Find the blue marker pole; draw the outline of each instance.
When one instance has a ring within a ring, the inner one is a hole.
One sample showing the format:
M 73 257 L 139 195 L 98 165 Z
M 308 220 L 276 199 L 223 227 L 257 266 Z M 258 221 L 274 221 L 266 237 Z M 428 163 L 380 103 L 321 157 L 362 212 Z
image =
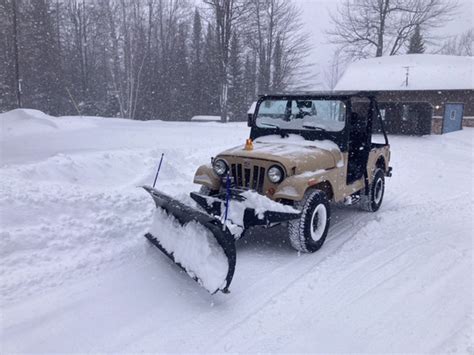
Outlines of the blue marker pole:
M 164 155 L 164 153 L 162 153 L 158 168 L 156 173 L 153 185 L 153 189 L 155 187 L 157 180 L 161 167 Z
M 227 174 L 226 181 L 226 194 L 225 209 L 224 220 L 223 229 L 224 231 L 226 227 L 225 226 L 227 220 L 229 207 L 230 191 L 230 176 L 231 175 Z

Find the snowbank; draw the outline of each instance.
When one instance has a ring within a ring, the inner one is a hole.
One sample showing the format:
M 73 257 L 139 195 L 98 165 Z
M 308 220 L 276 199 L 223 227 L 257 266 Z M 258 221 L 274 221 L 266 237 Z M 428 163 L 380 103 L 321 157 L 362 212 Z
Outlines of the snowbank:
M 335 90 L 339 91 L 350 90 L 372 90 L 376 91 L 393 90 L 431 90 L 474 89 L 474 57 L 468 57 L 422 54 L 388 56 L 361 60 L 350 64 L 336 85 Z M 408 69 L 408 85 L 405 84 Z
M 90 121 L 90 118 L 83 117 L 83 118 L 76 117 L 72 119 L 68 119 L 67 117 L 61 117 L 61 118 L 50 116 L 40 111 L 32 109 L 17 109 L 0 114 L 0 139 L 5 140 L 9 137 L 19 137 L 33 135 L 43 135 L 47 133 L 57 133 L 58 129 L 63 130 L 69 130 L 89 128 L 96 126 Z
M 49 116 L 38 110 L 26 109 L 16 109 L 6 113 L 0 114 L 0 138 L 4 139 L 8 136 L 19 136 L 31 134 L 37 134 L 54 131 L 58 128 L 57 124 L 54 121 L 53 117 Z

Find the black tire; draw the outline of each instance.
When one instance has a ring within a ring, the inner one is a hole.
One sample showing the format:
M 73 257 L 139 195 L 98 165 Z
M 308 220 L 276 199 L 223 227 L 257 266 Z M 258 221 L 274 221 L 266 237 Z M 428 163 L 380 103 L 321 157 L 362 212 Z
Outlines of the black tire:
M 330 208 L 329 201 L 325 193 L 320 190 L 314 190 L 306 193 L 302 201 L 295 203 L 295 208 L 302 210 L 302 215 L 300 219 L 291 221 L 288 224 L 289 239 L 293 248 L 301 252 L 313 253 L 321 248 L 326 238 L 330 223 Z
M 384 179 L 385 175 L 383 169 L 377 168 L 374 173 L 374 177 L 371 184 L 369 186 L 369 193 L 361 195 L 361 208 L 366 211 L 371 212 L 376 212 L 380 207 L 382 203 L 384 195 L 385 181 Z

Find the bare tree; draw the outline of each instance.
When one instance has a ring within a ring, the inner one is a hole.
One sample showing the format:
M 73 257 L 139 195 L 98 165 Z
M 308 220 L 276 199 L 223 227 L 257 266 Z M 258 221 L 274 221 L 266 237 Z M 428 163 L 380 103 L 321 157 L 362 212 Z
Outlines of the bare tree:
M 79 60 L 81 92 L 81 97 L 85 97 L 88 87 L 88 78 L 89 74 L 88 61 L 88 40 L 89 30 L 87 8 L 84 0 L 68 0 L 67 5 L 68 17 L 70 18 L 72 25 L 74 51 L 77 53 L 76 56 Z
M 18 43 L 18 27 L 17 23 L 18 13 L 16 0 L 12 1 L 13 35 L 14 61 L 15 63 L 15 76 L 16 88 L 17 106 L 22 108 L 21 99 L 21 84 L 19 64 Z
M 342 57 L 341 53 L 343 49 L 338 47 L 334 52 L 332 56 L 331 61 L 328 68 L 325 69 L 324 74 L 325 84 L 329 89 L 333 90 L 343 73 L 347 65 L 347 61 Z
M 304 86 L 303 76 L 298 77 L 302 70 L 308 80 L 305 60 L 311 48 L 309 41 L 310 36 L 302 30 L 304 25 L 300 19 L 301 11 L 295 3 L 285 0 L 254 0 L 249 3 L 250 12 L 248 17 L 249 27 L 246 31 L 250 47 L 257 53 L 258 65 L 258 78 L 257 83 L 259 92 L 278 91 L 288 88 L 290 82 L 299 82 L 294 86 L 300 88 Z
M 437 53 L 449 55 L 468 56 L 473 56 L 474 28 L 472 28 L 459 35 L 449 38 L 442 43 L 441 47 Z
M 140 90 L 145 62 L 150 52 L 152 31 L 152 18 L 154 15 L 154 1 L 148 0 L 144 7 L 141 2 L 134 2 L 123 0 L 118 1 L 102 0 L 102 4 L 106 10 L 109 34 L 110 38 L 110 49 L 112 60 L 112 65 L 109 69 L 111 73 L 112 84 L 114 93 L 118 103 L 121 117 L 131 118 L 135 118 L 138 103 L 140 96 Z
M 431 29 L 438 28 L 444 25 L 454 14 L 458 4 L 450 0 L 345 0 L 331 16 L 334 28 L 327 33 L 331 36 L 331 42 L 344 46 L 344 52 L 347 56 L 359 58 L 378 57 L 385 55 L 394 55 L 399 53 L 401 49 L 406 47 L 407 42 L 415 30 L 416 26 L 420 26 L 424 31 L 426 37 Z
M 231 39 L 237 23 L 242 18 L 246 11 L 247 0 L 204 0 L 204 3 L 208 5 L 211 9 L 213 14 L 215 30 L 217 38 L 217 47 L 220 71 L 219 75 L 220 87 L 220 92 L 219 97 L 221 112 L 221 119 L 224 123 L 227 119 L 228 107 L 229 65 L 229 58 L 231 46 Z

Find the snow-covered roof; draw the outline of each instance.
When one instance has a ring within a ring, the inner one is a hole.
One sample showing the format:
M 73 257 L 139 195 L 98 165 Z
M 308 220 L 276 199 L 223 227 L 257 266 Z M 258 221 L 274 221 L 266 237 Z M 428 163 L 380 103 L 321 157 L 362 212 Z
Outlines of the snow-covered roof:
M 193 116 L 191 119 L 191 121 L 215 121 L 219 122 L 221 119 L 221 117 L 220 116 L 202 115 L 196 115 L 198 116 Z
M 358 90 L 377 91 L 400 90 L 441 90 L 474 89 L 474 57 L 421 54 L 404 55 L 380 57 L 361 60 L 351 64 L 346 70 L 336 85 L 335 90 Z M 407 71 L 408 73 L 408 86 L 407 83 Z

